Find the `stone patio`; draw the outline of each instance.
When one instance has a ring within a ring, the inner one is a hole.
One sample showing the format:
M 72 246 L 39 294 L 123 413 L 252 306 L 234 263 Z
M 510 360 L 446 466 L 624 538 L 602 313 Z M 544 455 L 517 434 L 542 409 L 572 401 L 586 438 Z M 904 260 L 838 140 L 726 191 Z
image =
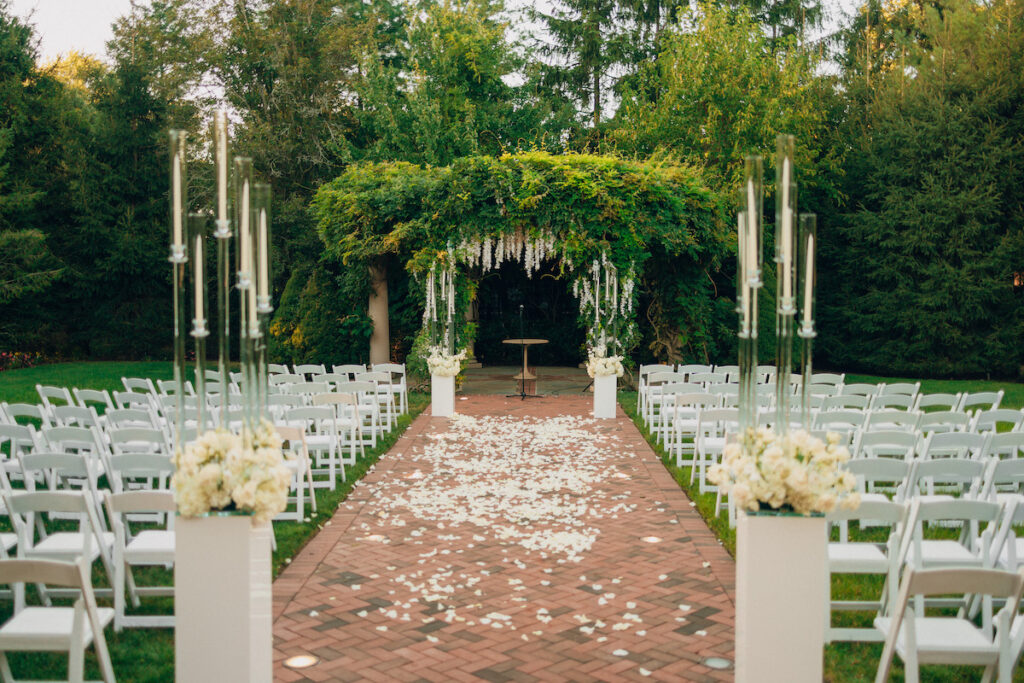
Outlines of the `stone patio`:
M 478 395 L 457 397 L 456 411 L 474 419 L 461 422 L 421 415 L 274 584 L 275 681 L 506 681 L 731 680 L 732 670 L 713 670 L 702 663 L 708 656 L 733 660 L 734 564 L 620 408 L 617 420 L 589 421 L 590 394 L 522 400 Z M 475 428 L 500 431 L 499 452 L 483 436 L 478 439 L 483 456 L 454 438 L 455 429 L 465 442 Z M 284 668 L 284 659 L 297 654 L 315 654 L 321 662 L 301 671 Z M 519 512 L 509 496 L 524 496 L 534 503 Z

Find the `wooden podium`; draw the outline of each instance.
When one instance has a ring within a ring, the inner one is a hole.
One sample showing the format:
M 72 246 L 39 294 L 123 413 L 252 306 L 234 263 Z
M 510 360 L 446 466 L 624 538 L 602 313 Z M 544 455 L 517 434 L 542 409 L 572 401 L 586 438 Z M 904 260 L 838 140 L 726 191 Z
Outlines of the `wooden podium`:
M 536 374 L 530 371 L 528 364 L 528 350 L 531 345 L 539 345 L 548 343 L 547 339 L 523 338 L 517 338 L 503 340 L 503 344 L 517 345 L 522 346 L 523 352 L 522 370 L 513 377 L 517 381 L 516 388 L 517 393 L 524 396 L 536 396 Z

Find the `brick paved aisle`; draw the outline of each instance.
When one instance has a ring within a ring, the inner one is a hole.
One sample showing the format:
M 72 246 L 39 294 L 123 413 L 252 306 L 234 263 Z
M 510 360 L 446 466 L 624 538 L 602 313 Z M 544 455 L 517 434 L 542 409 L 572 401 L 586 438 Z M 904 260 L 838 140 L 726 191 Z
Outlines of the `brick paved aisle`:
M 355 490 L 327 525 L 274 582 L 275 680 L 502 681 L 730 680 L 733 672 L 711 670 L 700 663 L 709 655 L 733 659 L 734 565 L 620 408 L 618 420 L 589 420 L 591 397 L 567 396 L 523 401 L 492 396 L 473 396 L 457 402 L 458 417 L 450 420 L 422 415 Z M 284 658 L 307 652 L 317 655 L 322 662 L 301 672 L 283 668 Z

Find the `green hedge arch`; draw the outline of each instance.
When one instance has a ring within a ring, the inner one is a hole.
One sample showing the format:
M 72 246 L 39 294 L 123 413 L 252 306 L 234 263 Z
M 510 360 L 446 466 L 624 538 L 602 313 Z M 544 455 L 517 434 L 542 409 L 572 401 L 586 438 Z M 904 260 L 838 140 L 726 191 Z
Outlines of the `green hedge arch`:
M 423 306 L 423 274 L 434 263 L 445 262 L 467 244 L 513 235 L 552 239 L 567 285 L 585 273 L 593 261 L 606 258 L 622 271 L 637 273 L 637 315 L 640 331 L 632 349 L 639 360 L 681 361 L 713 358 L 730 349 L 731 303 L 718 293 L 729 289 L 720 271 L 735 252 L 735 238 L 727 217 L 731 201 L 708 187 L 699 168 L 669 160 L 633 160 L 611 156 L 526 152 L 495 157 L 462 157 L 446 167 L 424 167 L 402 162 L 356 164 L 318 190 L 311 207 L 325 250 L 317 271 L 329 271 L 346 280 L 345 290 L 354 293 L 345 310 L 334 311 L 339 324 L 334 334 L 345 334 L 340 321 L 353 328 L 352 316 L 366 316 L 360 281 L 368 283 L 370 265 L 385 266 L 390 274 L 400 269 L 413 277 L 401 278 L 402 291 L 389 291 L 393 311 L 409 318 L 408 309 Z M 303 349 L 292 349 L 293 355 L 331 346 L 310 339 L 324 330 L 324 315 L 308 316 L 283 306 L 277 317 L 294 322 L 279 329 L 307 342 Z M 461 304 L 466 306 L 475 289 L 476 270 L 464 265 L 459 269 Z M 340 297 L 295 296 L 290 299 L 297 306 L 329 306 Z M 315 317 L 317 329 L 302 330 L 293 323 Z M 325 281 L 307 272 L 301 276 L 304 283 Z M 413 336 L 407 331 L 400 353 L 408 350 Z M 461 329 L 463 340 L 470 330 Z

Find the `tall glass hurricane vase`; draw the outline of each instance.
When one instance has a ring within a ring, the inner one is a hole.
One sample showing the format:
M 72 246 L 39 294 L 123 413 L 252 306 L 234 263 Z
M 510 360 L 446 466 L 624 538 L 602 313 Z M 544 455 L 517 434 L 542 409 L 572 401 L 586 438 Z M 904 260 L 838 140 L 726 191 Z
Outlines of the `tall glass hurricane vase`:
M 799 274 L 801 289 L 801 311 L 800 322 L 797 334 L 801 339 L 802 415 L 803 429 L 810 429 L 810 390 L 813 369 L 812 358 L 812 350 L 813 340 L 816 336 L 814 314 L 816 282 L 816 260 L 815 256 L 817 236 L 816 215 L 811 213 L 800 214 L 800 257 Z
M 763 230 L 761 217 L 763 209 L 763 164 L 760 156 L 748 156 L 745 160 L 744 182 L 740 195 L 740 204 L 743 208 L 738 219 L 739 259 L 739 271 L 738 298 L 740 302 L 739 358 L 740 370 L 740 434 L 757 425 L 756 388 L 758 356 L 758 296 L 762 281 L 762 254 Z
M 257 413 L 260 418 L 265 418 L 267 414 L 268 390 L 268 341 L 270 316 L 273 311 L 271 303 L 271 235 L 270 218 L 271 186 L 264 183 L 257 183 L 255 187 L 256 269 L 256 311 L 258 319 L 256 351 L 257 385 Z
M 780 134 L 777 138 L 776 179 L 776 261 L 777 273 L 776 325 L 777 330 L 776 373 L 777 380 L 776 389 L 776 430 L 784 436 L 789 431 L 792 364 L 792 333 L 795 314 L 795 242 L 796 188 L 793 163 L 794 139 L 792 135 Z
M 193 291 L 194 295 L 192 335 L 195 341 L 195 387 L 197 397 L 206 397 L 205 371 L 206 353 L 206 339 L 209 335 L 206 316 L 206 261 L 205 254 L 207 219 L 206 214 L 192 213 L 189 217 L 189 229 L 191 252 Z M 201 398 L 197 402 L 197 433 L 202 435 L 206 426 L 206 401 Z
M 254 254 L 252 219 L 252 203 L 253 186 L 251 158 L 235 157 L 235 213 L 238 239 L 236 263 L 237 285 L 239 292 L 239 340 L 244 422 L 243 436 L 248 443 L 254 428 L 255 408 L 254 353 L 253 344 L 256 325 L 254 269 Z
M 176 450 L 183 448 L 186 311 L 187 302 L 185 294 L 186 265 L 188 261 L 187 236 L 187 210 L 186 131 L 172 129 L 169 133 L 169 176 L 171 189 L 169 219 L 171 242 L 170 261 L 172 265 L 172 301 L 174 320 L 174 379 L 176 388 L 174 446 Z

